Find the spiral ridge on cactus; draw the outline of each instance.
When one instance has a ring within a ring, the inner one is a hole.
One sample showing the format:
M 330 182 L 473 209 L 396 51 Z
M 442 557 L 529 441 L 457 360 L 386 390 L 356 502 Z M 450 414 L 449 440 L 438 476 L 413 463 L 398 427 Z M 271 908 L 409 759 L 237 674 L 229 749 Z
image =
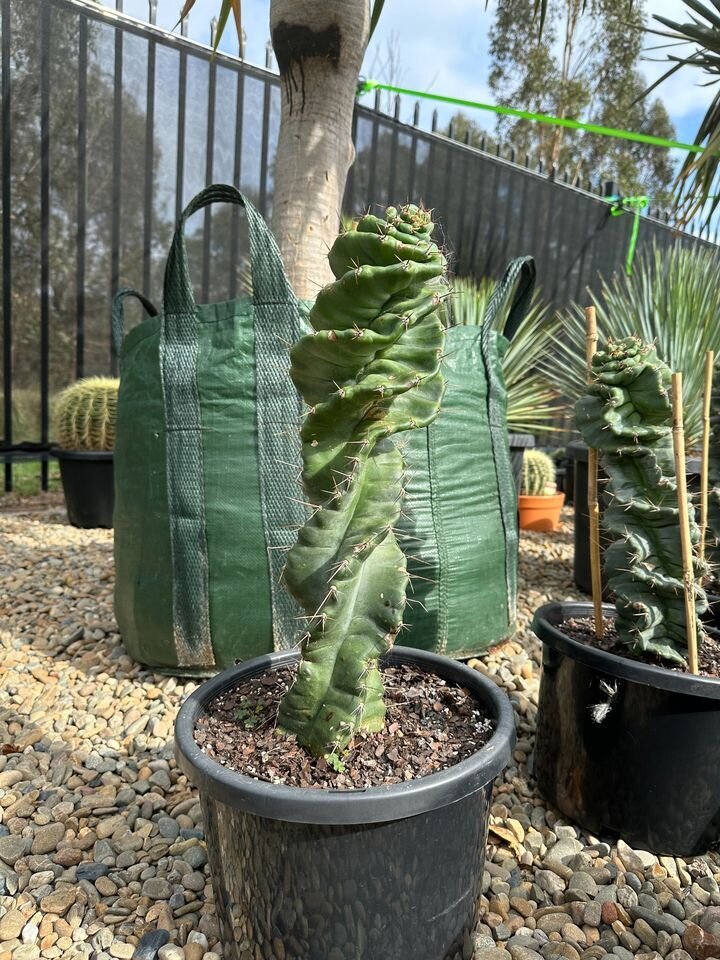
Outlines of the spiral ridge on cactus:
M 320 292 L 309 318 L 315 332 L 301 339 L 291 351 L 291 377 L 310 409 L 301 430 L 305 498 L 311 514 L 288 556 L 284 580 L 305 611 L 301 661 L 297 678 L 280 705 L 279 725 L 316 755 L 330 754 L 346 746 L 356 731 L 381 729 L 384 721 L 383 687 L 378 663 L 401 629 L 408 579 L 406 560 L 395 535 L 404 495 L 404 466 L 401 451 L 392 438 L 396 433 L 428 425 L 438 413 L 445 386 L 440 367 L 445 332 L 439 312 L 444 292 L 446 259 L 431 238 L 433 227 L 430 213 L 414 205 L 387 208 L 385 218 L 367 215 L 335 241 L 328 258 L 336 280 Z
M 547 488 L 555 486 L 556 472 L 554 464 L 550 456 L 542 451 L 530 449 L 525 452 L 523 460 L 522 494 L 532 496 L 540 496 L 547 492 Z
M 679 515 L 672 443 L 671 373 L 667 365 L 659 359 L 654 346 L 633 337 L 615 341 L 610 339 L 592 360 L 592 377 L 585 396 L 576 403 L 576 423 L 587 445 L 599 449 L 603 468 L 608 476 L 608 504 L 602 520 L 613 542 L 606 550 L 604 568 L 609 588 L 616 594 L 617 632 L 632 656 L 650 653 L 672 662 L 683 662 L 686 654 L 686 631 Z M 695 603 L 696 617 L 707 608 L 706 598 L 697 581 L 705 567 L 695 560 Z M 697 544 L 700 535 L 690 499 L 687 504 L 692 544 Z
M 80 380 L 68 387 L 60 393 L 56 401 L 54 415 L 55 434 L 58 445 L 64 450 L 109 451 L 114 450 L 119 380 L 112 378 L 94 377 Z

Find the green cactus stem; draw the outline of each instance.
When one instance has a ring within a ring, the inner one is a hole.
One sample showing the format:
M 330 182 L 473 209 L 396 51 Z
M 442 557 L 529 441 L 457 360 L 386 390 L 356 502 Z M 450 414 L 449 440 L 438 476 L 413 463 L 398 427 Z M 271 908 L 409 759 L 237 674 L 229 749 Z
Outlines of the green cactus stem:
M 56 441 L 62 449 L 84 451 L 109 451 L 114 450 L 118 388 L 120 382 L 114 378 L 94 377 L 77 381 L 61 392 L 56 401 L 54 415 Z
M 687 653 L 679 517 L 672 444 L 671 372 L 653 346 L 633 337 L 617 341 L 609 340 L 593 359 L 591 384 L 576 405 L 577 426 L 587 444 L 598 449 L 603 467 L 608 476 L 609 503 L 602 520 L 613 542 L 606 550 L 604 568 L 609 588 L 616 594 L 617 632 L 632 657 L 650 653 L 671 662 L 683 662 Z M 699 531 L 690 499 L 687 504 L 693 545 L 699 541 Z M 708 606 L 704 593 L 696 581 L 695 607 L 698 617 Z M 694 575 L 699 578 L 705 569 L 696 559 Z M 703 634 L 698 620 L 699 638 Z
M 542 451 L 531 449 L 525 452 L 523 459 L 522 493 L 529 496 L 541 496 L 550 492 L 547 488 L 553 488 L 556 481 L 556 469 L 551 457 Z
M 309 318 L 315 332 L 303 338 L 291 352 L 291 377 L 310 409 L 302 428 L 304 490 L 311 514 L 288 557 L 284 579 L 304 609 L 306 628 L 298 677 L 280 705 L 279 725 L 318 757 L 343 749 L 357 731 L 378 731 L 384 723 L 383 687 L 377 659 L 390 648 L 401 628 L 408 581 L 405 557 L 394 535 L 404 497 L 404 467 L 402 455 L 392 438 L 395 433 L 428 425 L 437 415 L 445 386 L 440 370 L 444 333 L 439 309 L 445 289 L 445 258 L 431 238 L 433 226 L 429 212 L 414 205 L 387 209 L 385 219 L 368 215 L 337 239 L 328 256 L 336 280 L 320 292 Z
M 720 563 L 720 357 L 715 362 L 711 400 L 710 423 L 710 438 L 708 464 L 709 489 L 708 494 L 708 527 L 706 545 L 706 553 L 717 579 Z

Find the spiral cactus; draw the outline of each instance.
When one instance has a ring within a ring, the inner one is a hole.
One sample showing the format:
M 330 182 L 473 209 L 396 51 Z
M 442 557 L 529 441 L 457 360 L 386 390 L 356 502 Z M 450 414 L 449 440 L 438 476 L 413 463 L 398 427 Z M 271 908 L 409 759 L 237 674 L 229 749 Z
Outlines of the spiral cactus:
M 368 215 L 337 239 L 328 256 L 336 280 L 320 292 L 309 317 L 314 333 L 301 339 L 291 352 L 291 377 L 310 409 L 302 428 L 304 490 L 312 513 L 288 556 L 284 579 L 305 610 L 306 632 L 302 640 L 302 657 L 297 679 L 281 704 L 278 724 L 317 756 L 332 754 L 346 745 L 357 730 L 380 730 L 384 721 L 383 687 L 377 659 L 390 648 L 401 627 L 408 580 L 405 557 L 394 535 L 404 496 L 404 463 L 392 435 L 429 424 L 437 415 L 445 386 L 440 367 L 445 332 L 439 315 L 446 261 L 431 237 L 433 226 L 429 212 L 414 205 L 388 208 L 384 219 Z
M 545 453 L 539 450 L 530 449 L 525 452 L 523 460 L 522 494 L 532 496 L 541 496 L 550 492 L 549 488 L 554 488 L 556 477 L 556 470 L 552 459 Z
M 655 347 L 633 337 L 617 341 L 609 340 L 593 359 L 591 384 L 576 406 L 577 425 L 587 444 L 598 449 L 608 478 L 609 504 L 604 513 L 603 522 L 613 542 L 606 551 L 604 567 L 609 588 L 616 594 L 617 634 L 635 657 L 649 652 L 671 662 L 683 662 L 686 652 L 686 636 L 679 518 L 672 443 L 671 375 L 668 366 L 658 358 Z M 703 613 L 707 605 L 703 590 L 695 583 L 695 614 Z M 688 501 L 692 543 L 700 541 L 692 504 Z M 696 561 L 696 578 L 703 574 L 700 563 Z
M 117 400 L 119 381 L 111 378 L 95 377 L 78 381 L 61 392 L 56 401 L 54 417 L 56 439 L 59 446 L 65 450 L 109 451 L 114 449 L 116 422 Z

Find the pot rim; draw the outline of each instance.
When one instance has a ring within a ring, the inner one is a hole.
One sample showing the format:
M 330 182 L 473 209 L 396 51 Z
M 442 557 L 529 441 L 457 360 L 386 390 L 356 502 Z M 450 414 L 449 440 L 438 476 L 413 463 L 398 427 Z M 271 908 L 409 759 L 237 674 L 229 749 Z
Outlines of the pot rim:
M 50 455 L 60 460 L 76 460 L 99 461 L 113 461 L 113 451 L 99 451 L 69 450 L 53 445 L 50 449 Z
M 557 491 L 556 493 L 544 495 L 537 495 L 519 494 L 518 498 L 524 507 L 529 508 L 538 508 L 544 505 L 548 505 L 552 508 L 556 507 L 559 501 L 563 503 L 566 495 L 563 491 Z M 531 503 L 528 501 L 537 501 L 537 503 Z
M 509 700 L 496 684 L 478 672 L 458 662 L 431 652 L 395 646 L 387 656 L 387 662 L 394 664 L 411 664 L 467 687 L 495 719 L 497 727 L 489 742 L 470 757 L 443 771 L 399 784 L 344 791 L 271 784 L 225 768 L 205 754 L 194 739 L 195 723 L 207 703 L 232 686 L 241 678 L 255 676 L 297 661 L 300 655 L 297 649 L 266 654 L 225 670 L 196 689 L 182 704 L 175 723 L 176 758 L 180 767 L 199 790 L 230 806 L 258 816 L 290 822 L 341 825 L 388 822 L 422 814 L 451 804 L 481 790 L 511 762 L 515 735 L 514 713 Z
M 578 602 L 552 602 L 543 605 L 535 612 L 531 626 L 537 637 L 551 648 L 579 662 L 616 678 L 680 694 L 720 700 L 720 679 L 692 675 L 626 658 L 582 643 L 570 637 L 561 630 L 559 625 L 570 616 L 583 617 L 593 614 L 593 604 Z M 615 606 L 610 604 L 603 604 L 603 615 L 615 617 Z

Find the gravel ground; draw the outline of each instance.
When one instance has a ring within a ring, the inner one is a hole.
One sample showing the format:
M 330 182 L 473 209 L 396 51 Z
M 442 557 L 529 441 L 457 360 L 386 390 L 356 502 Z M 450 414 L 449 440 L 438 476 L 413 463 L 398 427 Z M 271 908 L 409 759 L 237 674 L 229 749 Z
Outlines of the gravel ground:
M 0 758 L 0 960 L 137 958 L 143 960 L 217 960 L 221 956 L 197 796 L 173 760 L 172 724 L 180 702 L 196 686 L 144 670 L 125 656 L 112 616 L 112 534 L 108 531 L 80 531 L 67 526 L 59 500 L 50 496 L 39 509 L 20 500 L 5 501 L 0 516 Z M 533 610 L 544 600 L 573 598 L 571 529 L 567 520 L 555 536 L 523 535 L 521 555 L 521 634 L 472 664 L 505 686 L 516 711 L 518 735 L 515 763 L 497 784 L 492 811 L 482 922 L 472 945 L 466 944 L 465 960 L 603 960 L 720 959 L 720 857 L 714 853 L 693 861 L 661 858 L 585 835 L 544 806 L 526 766 L 533 744 L 540 648 L 526 627 Z

